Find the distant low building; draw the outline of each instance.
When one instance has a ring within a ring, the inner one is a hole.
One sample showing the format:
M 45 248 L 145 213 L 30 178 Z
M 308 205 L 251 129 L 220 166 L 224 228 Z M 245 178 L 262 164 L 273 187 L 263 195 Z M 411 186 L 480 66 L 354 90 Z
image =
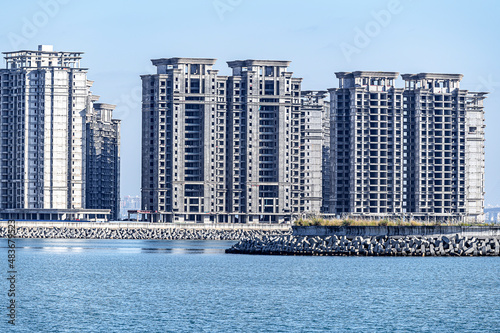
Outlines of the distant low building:
M 121 219 L 126 219 L 128 216 L 128 211 L 131 210 L 140 210 L 141 208 L 141 200 L 140 196 L 132 196 L 129 195 L 122 197 L 120 204 L 120 215 Z

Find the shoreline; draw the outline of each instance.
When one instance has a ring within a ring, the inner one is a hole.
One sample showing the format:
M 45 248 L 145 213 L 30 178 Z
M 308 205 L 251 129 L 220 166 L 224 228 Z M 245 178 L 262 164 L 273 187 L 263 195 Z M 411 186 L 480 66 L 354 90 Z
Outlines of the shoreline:
M 249 238 L 270 235 L 280 235 L 291 234 L 291 227 L 287 225 L 239 225 L 223 224 L 215 225 L 193 224 L 181 224 L 135 223 L 109 222 L 104 223 L 86 222 L 29 221 L 16 221 L 14 238 L 25 238 L 42 239 L 46 238 L 63 239 L 147 239 L 170 240 L 232 240 L 236 241 Z M 7 221 L 0 221 L 0 238 L 7 238 Z

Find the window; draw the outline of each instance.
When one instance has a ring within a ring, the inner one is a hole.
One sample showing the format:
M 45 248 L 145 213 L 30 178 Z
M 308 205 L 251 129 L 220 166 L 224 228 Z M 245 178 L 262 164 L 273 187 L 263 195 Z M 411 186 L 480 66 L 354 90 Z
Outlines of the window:
M 190 93 L 200 93 L 200 80 L 198 79 L 191 79 L 190 86 Z M 191 66 L 193 66 L 192 64 Z
M 191 64 L 190 67 L 190 74 L 200 74 L 200 65 L 198 64 Z
M 274 95 L 274 81 L 265 81 L 265 89 L 264 94 L 267 95 Z

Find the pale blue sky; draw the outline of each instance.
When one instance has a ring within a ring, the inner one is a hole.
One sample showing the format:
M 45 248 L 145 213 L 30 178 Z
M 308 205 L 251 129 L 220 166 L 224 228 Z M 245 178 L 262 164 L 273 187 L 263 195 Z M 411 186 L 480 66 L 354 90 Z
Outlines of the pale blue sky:
M 164 57 L 207 57 L 219 59 L 214 67 L 224 74 L 230 74 L 225 61 L 250 58 L 263 59 L 292 60 L 290 70 L 303 79 L 303 89 L 324 89 L 338 86 L 333 72 L 360 70 L 398 71 L 402 73 L 435 72 L 464 74 L 462 89 L 490 91 L 486 106 L 486 205 L 500 205 L 500 173 L 497 166 L 500 162 L 500 116 L 497 111 L 500 105 L 500 67 L 498 63 L 500 20 L 500 6 L 497 1 L 386 1 L 288 1 L 237 0 L 162 1 L 111 1 L 41 0 L 4 3 L 0 16 L 0 51 L 13 51 L 19 49 L 36 49 L 38 44 L 51 44 L 59 51 L 85 51 L 82 66 L 89 68 L 89 79 L 94 80 L 93 93 L 100 96 L 102 102 L 118 104 L 114 117 L 122 119 L 122 168 L 121 195 L 140 195 L 140 136 L 141 132 L 140 75 L 154 72 L 149 59 Z

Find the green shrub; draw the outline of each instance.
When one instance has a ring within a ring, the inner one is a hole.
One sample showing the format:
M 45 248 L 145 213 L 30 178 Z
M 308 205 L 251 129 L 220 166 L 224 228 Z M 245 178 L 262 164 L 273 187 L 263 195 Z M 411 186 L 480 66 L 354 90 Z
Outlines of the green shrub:
M 318 217 L 314 217 L 311 221 L 311 225 L 316 226 L 320 226 L 325 225 L 325 219 Z
M 389 220 L 385 219 L 381 220 L 380 220 L 378 224 L 380 226 L 388 226 L 389 224 Z
M 437 226 L 448 225 L 471 226 L 477 226 L 475 225 L 483 226 L 494 225 L 496 224 L 480 223 L 456 223 L 450 224 L 452 221 L 424 221 L 410 220 L 404 221 L 400 218 L 392 220 L 387 218 L 380 220 L 356 219 L 356 220 L 348 218 L 344 219 L 327 219 L 317 216 L 310 218 L 301 218 L 294 221 L 294 226 L 415 226 L 432 225 Z
M 342 226 L 350 226 L 354 224 L 355 222 L 354 220 L 350 219 L 346 219 L 342 221 Z
M 294 224 L 297 226 L 304 226 L 306 225 L 306 221 L 301 218 L 296 220 L 295 220 Z

